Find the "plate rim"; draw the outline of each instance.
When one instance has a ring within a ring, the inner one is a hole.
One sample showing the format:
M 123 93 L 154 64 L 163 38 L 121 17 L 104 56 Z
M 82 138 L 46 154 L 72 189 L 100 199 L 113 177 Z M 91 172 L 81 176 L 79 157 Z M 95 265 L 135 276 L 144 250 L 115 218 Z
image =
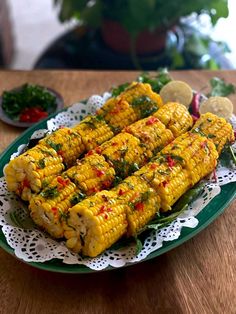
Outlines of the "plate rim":
M 95 273 L 105 271 L 116 270 L 145 262 L 161 255 L 177 247 L 189 240 L 202 231 L 218 217 L 224 212 L 225 208 L 229 206 L 236 196 L 236 182 L 231 182 L 221 187 L 221 192 L 196 216 L 199 221 L 198 225 L 194 228 L 183 227 L 179 238 L 172 241 L 164 241 L 162 247 L 151 253 L 143 260 L 133 263 L 127 263 L 123 266 L 119 267 L 114 267 L 110 265 L 102 270 L 94 270 L 84 265 L 78 264 L 63 264 L 62 260 L 58 259 L 42 262 L 27 262 L 17 257 L 14 252 L 14 249 L 9 246 L 2 231 L 2 227 L 0 227 L 0 247 L 5 251 L 20 261 L 35 268 L 47 271 L 59 273 L 81 274 L 90 273 Z M 3 169 L 6 163 L 9 161 L 11 154 L 15 152 L 20 144 L 26 144 L 32 134 L 36 130 L 47 127 L 47 121 L 55 116 L 60 112 L 66 111 L 69 108 L 65 108 L 57 112 L 53 113 L 46 118 L 40 121 L 27 129 L 12 142 L 0 155 L 0 162 L 3 161 L 3 163 L 0 167 L 0 177 L 3 177 Z M 223 192 L 229 190 L 232 192 L 218 209 L 206 219 L 202 218 L 202 215 L 209 210 L 209 209 L 214 202 L 218 203 L 218 199 L 222 197 Z M 59 266 L 54 264 L 59 262 Z

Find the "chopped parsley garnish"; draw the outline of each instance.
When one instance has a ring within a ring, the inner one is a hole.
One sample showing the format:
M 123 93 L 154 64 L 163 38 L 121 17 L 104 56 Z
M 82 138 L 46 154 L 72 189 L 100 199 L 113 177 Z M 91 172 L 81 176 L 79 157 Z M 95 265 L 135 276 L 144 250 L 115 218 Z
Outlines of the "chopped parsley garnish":
M 85 194 L 84 194 L 80 192 L 75 194 L 74 194 L 70 200 L 71 205 L 73 206 L 75 205 L 85 198 Z
M 49 92 L 46 88 L 37 85 L 25 84 L 19 88 L 14 90 L 8 91 L 4 91 L 2 97 L 2 106 L 3 110 L 9 118 L 14 120 L 18 120 L 21 113 L 27 108 L 40 108 L 49 114 L 53 112 L 56 108 L 56 97 Z
M 46 189 L 40 193 L 44 198 L 48 199 L 52 199 L 58 196 L 59 196 L 59 192 L 57 188 L 58 187 L 54 187 Z
M 60 150 L 61 150 L 62 146 L 63 145 L 59 143 L 57 144 L 55 143 L 49 139 L 48 140 L 47 138 L 46 143 L 57 152 Z
M 40 159 L 37 164 L 40 169 L 46 168 L 45 167 L 45 160 L 44 159 Z

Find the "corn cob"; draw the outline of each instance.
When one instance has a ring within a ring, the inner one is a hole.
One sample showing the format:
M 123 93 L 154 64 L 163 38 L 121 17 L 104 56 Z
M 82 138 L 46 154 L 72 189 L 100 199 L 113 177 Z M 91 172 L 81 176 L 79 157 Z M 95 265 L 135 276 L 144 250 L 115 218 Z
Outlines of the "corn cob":
M 150 156 L 147 156 L 145 147 L 142 147 L 141 143 L 139 139 L 128 133 L 120 133 L 110 140 L 104 143 L 99 147 L 99 151 L 105 158 L 114 168 L 117 175 L 122 178 L 126 177 L 135 170 L 145 163 L 145 160 Z
M 91 196 L 73 207 L 69 211 L 69 216 L 65 225 L 65 237 L 67 238 L 66 245 L 75 252 L 79 252 L 82 250 L 83 255 L 94 257 L 96 256 L 109 247 L 125 234 L 127 229 L 127 222 L 126 215 L 127 205 L 124 205 L 115 199 L 116 194 L 112 191 L 104 191 L 96 193 L 94 196 Z
M 39 141 L 39 144 L 47 147 L 52 148 L 56 151 L 58 155 L 62 156 L 63 160 L 63 161 L 67 167 L 71 166 L 82 153 L 84 153 L 85 149 L 81 136 L 76 132 L 69 128 L 62 128 L 48 135 L 43 139 Z
M 141 83 L 133 82 L 126 90 L 117 97 L 109 99 L 104 105 L 97 113 L 98 115 L 103 117 L 108 124 L 112 127 L 115 133 L 117 133 L 126 126 L 140 119 L 148 116 L 154 112 L 163 105 L 161 98 L 159 95 L 153 92 L 150 85 Z
M 167 128 L 172 131 L 172 132 L 175 138 L 182 134 L 186 132 L 191 128 L 193 124 L 193 120 L 187 109 L 184 105 L 174 102 L 170 102 L 168 103 L 167 103 L 163 106 L 156 112 L 153 115 L 159 119 L 166 127 Z
M 126 212 L 128 224 L 127 232 L 127 236 L 136 236 L 145 225 L 152 219 L 156 212 L 158 212 L 160 208 L 160 198 L 147 182 L 140 177 L 136 176 L 130 176 L 117 186 L 113 189 L 116 193 L 116 198 L 123 204 L 128 204 L 127 213 Z
M 24 153 L 16 158 L 10 161 L 8 165 L 5 167 L 4 172 L 7 184 L 9 190 L 14 192 L 21 197 L 24 201 L 29 201 L 33 193 L 37 193 L 44 187 L 48 185 L 53 178 L 64 170 L 64 166 L 62 161 L 62 157 L 58 155 L 54 149 L 45 147 L 41 145 L 38 145 L 33 148 L 28 150 Z
M 144 179 L 154 188 L 161 199 L 161 207 L 163 211 L 171 210 L 171 206 L 176 202 L 178 198 L 201 179 L 214 170 L 218 156 L 218 154 L 212 141 L 198 134 L 194 133 L 188 132 L 174 140 L 171 144 L 167 145 L 154 159 L 153 161 L 136 172 L 135 175 L 140 176 Z
M 154 161 L 149 163 L 133 174 L 143 179 L 150 184 L 150 186 L 154 189 L 161 199 L 161 210 L 166 211 L 171 210 L 171 206 L 176 202 L 179 197 L 183 194 L 192 186 L 189 178 L 189 174 L 187 170 L 182 168 L 181 164 L 177 163 L 170 168 L 164 157 L 163 159 Z
M 82 139 L 83 143 L 85 147 L 85 151 L 89 151 L 93 149 L 97 146 L 108 140 L 114 136 L 114 134 L 111 129 L 106 123 L 103 119 L 101 119 L 97 116 L 88 116 L 83 121 L 71 129 L 78 133 L 79 133 Z
M 215 148 L 214 144 L 211 140 L 206 138 L 206 137 L 196 133 L 188 132 L 175 139 L 171 144 L 167 146 L 162 150 L 162 154 L 166 155 L 170 161 L 171 157 L 180 159 L 186 169 L 191 173 L 191 177 L 190 177 L 192 185 L 196 184 L 200 179 L 204 177 L 212 171 L 213 171 L 216 166 L 217 162 L 218 154 Z
M 201 133 L 209 138 L 213 141 L 216 146 L 218 153 L 220 154 L 223 148 L 227 142 L 232 142 L 236 139 L 234 139 L 234 134 L 233 129 L 230 123 L 229 123 L 223 118 L 221 118 L 213 114 L 208 112 L 209 113 L 202 114 L 193 127 L 193 131 Z
M 63 217 L 66 218 L 67 213 L 69 208 L 70 208 L 84 198 L 84 194 L 76 186 L 76 185 L 67 178 L 66 179 L 60 176 L 56 177 L 49 185 L 49 186 L 37 195 L 31 198 L 29 206 L 30 214 L 34 222 L 43 229 L 47 231 L 49 234 L 55 238 L 61 238 L 64 234 L 64 230 L 61 221 Z
M 94 151 L 90 151 L 82 160 L 77 162 L 77 165 L 72 167 L 63 173 L 63 177 L 68 177 L 81 191 L 87 195 L 93 194 L 100 190 L 109 188 L 113 182 L 115 177 L 115 172 L 113 168 L 106 162 L 104 157 L 98 154 Z
M 146 154 L 149 158 L 156 154 L 159 151 L 174 139 L 172 132 L 166 128 L 164 124 L 157 118 L 151 115 L 150 117 L 140 120 L 124 128 L 123 132 L 129 133 L 138 138 L 145 149 L 146 150 Z

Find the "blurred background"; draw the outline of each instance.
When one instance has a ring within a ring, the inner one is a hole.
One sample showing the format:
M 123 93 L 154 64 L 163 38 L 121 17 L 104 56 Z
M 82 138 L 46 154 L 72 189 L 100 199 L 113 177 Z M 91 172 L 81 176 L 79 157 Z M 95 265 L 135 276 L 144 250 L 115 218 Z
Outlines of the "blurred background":
M 0 67 L 14 69 L 52 68 L 105 69 L 132 69 L 155 70 L 161 67 L 167 67 L 171 69 L 231 69 L 236 68 L 236 43 L 234 31 L 236 18 L 236 0 L 177 0 L 173 1 L 159 0 L 89 0 L 42 0 L 38 1 L 26 0 L 0 0 Z

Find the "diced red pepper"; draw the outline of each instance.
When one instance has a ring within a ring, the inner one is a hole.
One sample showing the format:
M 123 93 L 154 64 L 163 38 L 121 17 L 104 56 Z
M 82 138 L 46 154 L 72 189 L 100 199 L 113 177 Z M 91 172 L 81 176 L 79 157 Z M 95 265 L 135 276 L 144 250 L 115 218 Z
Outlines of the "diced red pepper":
M 158 121 L 158 118 L 157 118 L 153 116 L 151 117 L 146 121 L 146 125 L 151 125 Z
M 164 188 L 168 185 L 168 182 L 167 181 L 163 181 L 162 184 Z
M 93 155 L 93 151 L 91 150 L 87 152 L 86 156 L 90 156 Z
M 57 182 L 63 186 L 64 187 L 68 185 L 70 181 L 67 177 L 67 179 L 63 179 L 63 178 L 59 176 L 58 178 L 57 176 Z
M 118 195 L 121 196 L 125 194 L 127 192 L 121 189 L 119 189 Z
M 134 207 L 135 207 L 135 209 L 139 211 L 143 211 L 144 209 L 144 204 L 141 202 L 137 202 L 139 203 L 136 203 Z
M 167 156 L 167 162 L 169 167 L 172 168 L 174 165 L 175 167 L 176 162 L 170 157 L 172 156 Z
M 105 189 L 109 188 L 111 186 L 111 182 L 108 180 L 104 182 L 103 181 L 102 187 Z
M 41 108 L 33 107 L 31 108 L 27 108 L 23 109 L 20 115 L 19 120 L 22 122 L 37 122 L 42 119 L 48 116 L 48 113 Z
M 107 221 L 108 218 L 108 214 L 105 214 L 104 217 Z
M 96 153 L 101 154 L 102 151 L 100 147 L 99 146 L 95 148 Z
M 157 168 L 158 167 L 157 164 L 151 164 L 150 167 L 150 169 L 154 169 L 153 170 Z
M 200 144 L 201 148 L 206 148 L 207 146 L 207 141 L 204 141 Z
M 96 172 L 96 176 L 98 177 L 102 177 L 105 173 L 105 171 L 95 168 L 94 171 Z
M 58 208 L 54 207 L 51 208 L 51 209 L 54 215 L 57 215 L 58 211 Z
M 25 188 L 25 187 L 30 188 L 30 184 L 29 180 L 28 180 L 25 178 L 22 183 L 22 187 Z

